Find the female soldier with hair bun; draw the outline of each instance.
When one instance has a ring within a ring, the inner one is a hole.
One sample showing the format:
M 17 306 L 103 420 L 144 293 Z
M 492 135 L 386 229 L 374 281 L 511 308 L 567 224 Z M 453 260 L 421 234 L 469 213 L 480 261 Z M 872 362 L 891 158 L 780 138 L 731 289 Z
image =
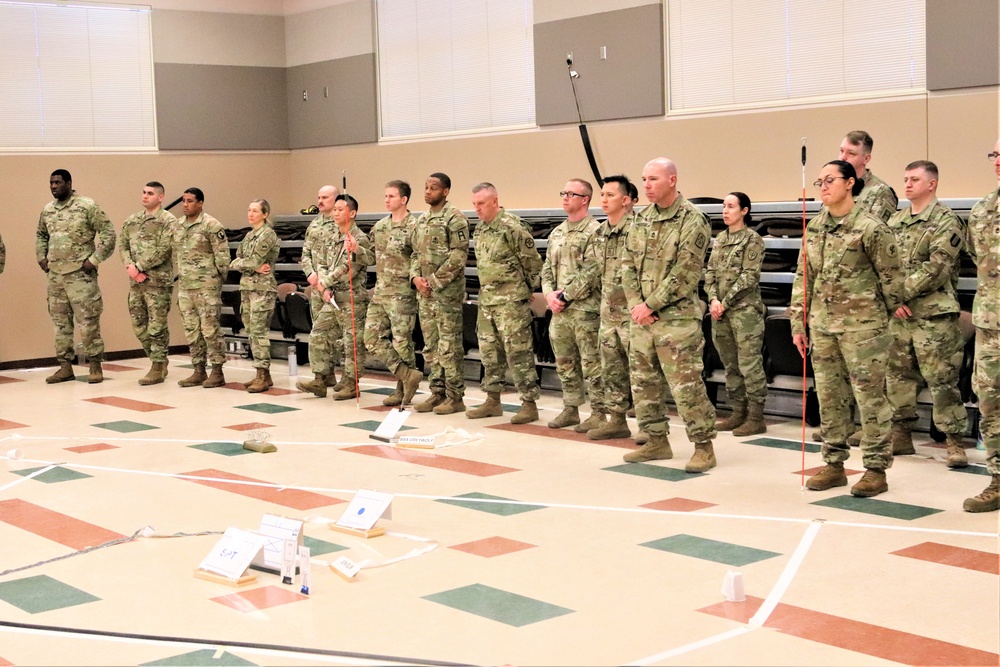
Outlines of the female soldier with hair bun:
M 760 236 L 747 226 L 751 221 L 751 200 L 743 192 L 731 192 L 723 200 L 723 219 L 727 228 L 714 239 L 704 283 L 712 319 L 712 339 L 725 367 L 727 399 L 734 409 L 732 415 L 716 427 L 718 431 L 732 431 L 735 436 L 747 436 L 766 432 L 763 413 L 767 390 L 762 355 L 765 307 L 762 301 L 759 282 L 765 244 Z

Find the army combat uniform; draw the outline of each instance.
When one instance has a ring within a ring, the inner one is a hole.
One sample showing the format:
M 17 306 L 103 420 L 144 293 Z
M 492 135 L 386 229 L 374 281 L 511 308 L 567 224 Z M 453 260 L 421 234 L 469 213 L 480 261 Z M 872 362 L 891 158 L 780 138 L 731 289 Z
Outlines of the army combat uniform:
M 270 323 L 276 306 L 277 286 L 274 268 L 280 249 L 278 238 L 272 226 L 266 222 L 258 228 L 251 230 L 240 243 L 235 258 L 230 264 L 230 269 L 242 272 L 240 287 L 240 306 L 241 316 L 250 344 L 254 368 L 269 369 L 271 360 L 270 351 Z M 257 269 L 266 264 L 272 269 L 266 274 L 258 273 Z
M 862 179 L 864 183 L 862 191 L 854 199 L 856 208 L 869 213 L 885 222 L 896 212 L 898 205 L 898 197 L 890 186 L 869 170 L 866 170 L 866 176 Z
M 306 232 L 301 260 L 302 269 L 307 277 L 313 273 L 318 273 L 320 267 L 329 265 L 331 248 L 329 238 L 338 228 L 332 217 L 320 214 L 311 221 Z M 334 356 L 325 371 L 325 385 L 333 385 L 335 367 L 340 361 L 339 346 L 334 345 L 334 340 L 339 340 L 343 334 L 336 321 L 331 321 L 329 330 L 326 335 L 330 339 L 324 343 L 332 352 Z M 315 287 L 310 292 L 309 296 L 311 319 L 315 323 L 324 305 L 322 289 Z M 309 351 L 310 368 L 315 372 L 316 362 L 313 358 L 313 336 L 316 332 L 311 332 Z
M 130 283 L 127 303 L 134 332 L 148 358 L 153 362 L 166 363 L 169 344 L 168 318 L 173 288 L 172 248 L 174 227 L 178 220 L 169 212 L 160 208 L 153 214 L 149 214 L 144 210 L 131 215 L 124 223 L 119 242 L 119 251 L 124 266 L 134 265 L 139 272 L 146 276 L 142 283 L 130 278 Z

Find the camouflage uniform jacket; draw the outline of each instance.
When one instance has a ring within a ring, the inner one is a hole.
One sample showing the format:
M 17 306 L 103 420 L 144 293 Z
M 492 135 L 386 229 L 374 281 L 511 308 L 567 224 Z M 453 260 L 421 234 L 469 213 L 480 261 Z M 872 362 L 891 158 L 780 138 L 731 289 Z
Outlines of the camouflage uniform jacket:
M 148 276 L 143 283 L 152 287 L 172 286 L 174 273 L 171 258 L 174 228 L 177 222 L 176 217 L 160 207 L 153 215 L 149 214 L 144 210 L 136 213 L 127 218 L 123 226 L 119 241 L 119 251 L 124 266 L 134 264 L 138 270 Z
M 599 233 L 603 238 L 599 259 L 603 268 L 601 280 L 601 316 L 603 320 L 625 321 L 631 319 L 621 279 L 621 257 L 625 247 L 625 240 L 635 215 L 633 212 L 623 216 L 616 226 L 606 220 L 601 223 Z
M 698 290 L 711 230 L 709 222 L 702 212 L 678 193 L 676 200 L 664 210 L 654 204 L 649 204 L 633 222 L 625 242 L 626 248 L 622 256 L 622 281 L 630 310 L 642 302 L 662 320 L 701 320 L 702 313 Z
M 903 281 L 900 298 L 910 309 L 914 317 L 927 318 L 943 314 L 958 313 L 960 309 L 956 294 L 958 281 L 959 254 L 963 246 L 964 227 L 961 221 L 951 209 L 934 199 L 920 214 L 912 214 L 909 207 L 896 213 L 888 223 L 895 235 Z
M 469 238 L 469 227 L 467 218 L 460 210 L 452 206 L 446 201 L 440 211 L 429 211 L 417 220 L 412 237 L 413 254 L 411 258 L 410 278 L 422 277 L 427 279 L 432 290 L 443 292 L 452 297 L 465 298 L 465 267 L 468 256 Z
M 968 239 L 967 250 L 977 264 L 978 272 L 978 286 L 973 306 L 973 324 L 981 329 L 1000 330 L 1000 190 L 995 190 L 974 205 L 968 221 Z
M 478 276 L 480 281 L 479 304 L 487 306 L 526 301 L 530 298 L 533 291 L 539 288 L 542 260 L 535 246 L 535 242 L 527 226 L 520 217 L 501 209 L 492 221 L 479 221 L 474 234 Z
M 115 247 L 116 237 L 114 228 L 107 215 L 92 199 L 74 194 L 64 202 L 52 201 L 44 207 L 40 215 L 36 237 L 36 261 L 48 260 L 48 269 L 57 274 L 66 274 L 79 270 L 86 259 L 96 266 L 110 257 Z
M 415 290 L 409 276 L 412 251 L 412 235 L 417 219 L 408 211 L 402 221 L 394 222 L 391 215 L 382 218 L 371 228 L 370 237 L 374 246 L 376 270 L 376 285 L 372 301 L 380 303 L 395 300 L 416 301 Z
M 348 256 L 345 246 L 347 235 L 335 226 L 327 239 L 329 263 L 317 267 L 319 286 L 323 289 L 329 289 L 336 293 L 349 293 L 352 285 L 356 297 L 360 295 L 367 299 L 366 279 L 368 266 L 375 262 L 375 256 L 370 239 L 354 222 L 348 232 L 358 244 L 358 248 Z
M 277 292 L 277 283 L 274 271 L 274 266 L 280 250 L 280 244 L 276 234 L 271 225 L 265 222 L 260 227 L 249 232 L 241 242 L 236 252 L 236 257 L 230 264 L 230 269 L 242 272 L 240 283 L 240 288 L 244 290 L 253 290 L 269 292 Z M 271 271 L 266 274 L 257 273 L 257 269 L 266 264 L 271 267 Z
M 304 273 L 307 277 L 313 273 L 318 273 L 318 267 L 329 264 L 328 258 L 329 244 L 327 237 L 338 228 L 331 215 L 325 216 L 321 214 L 312 220 L 308 226 L 303 244 L 303 250 L 300 262 Z
M 855 199 L 855 207 L 871 214 L 885 222 L 896 212 L 898 205 L 898 198 L 890 186 L 869 170 L 866 170 L 863 189 Z
M 600 247 L 605 239 L 599 234 L 600 224 L 589 214 L 577 222 L 564 221 L 549 234 L 546 256 L 541 273 L 542 292 L 546 294 L 561 288 L 568 303 L 565 309 L 599 313 L 601 296 L 601 274 Z
M 867 212 L 855 207 L 838 223 L 825 208 L 808 223 L 804 251 L 800 252 L 789 312 L 793 334 L 804 334 L 803 303 L 807 309 L 809 326 L 813 329 L 830 334 L 886 328 L 891 314 L 901 305 L 899 296 L 902 280 L 895 240 L 888 226 Z M 806 256 L 809 262 L 807 268 L 803 260 Z
M 226 234 L 222 224 L 212 216 L 202 212 L 194 221 L 190 220 L 186 217 L 180 219 L 174 227 L 173 250 L 175 267 L 178 273 L 179 288 L 188 290 L 219 288 L 229 272 L 230 256 Z
M 717 298 L 728 311 L 751 308 L 762 313 L 767 311 L 762 302 L 760 287 L 760 276 L 764 253 L 765 245 L 758 233 L 747 227 L 732 233 L 728 229 L 721 232 L 714 241 L 705 276 L 704 288 L 710 303 Z

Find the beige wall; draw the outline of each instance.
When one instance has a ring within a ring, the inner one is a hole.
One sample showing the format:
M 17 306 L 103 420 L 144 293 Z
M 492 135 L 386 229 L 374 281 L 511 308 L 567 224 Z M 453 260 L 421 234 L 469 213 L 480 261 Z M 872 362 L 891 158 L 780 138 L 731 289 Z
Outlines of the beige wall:
M 279 67 L 285 67 L 285 22 L 284 17 L 242 14 L 156 9 L 152 13 L 153 62 L 161 63 Z
M 290 67 L 366 54 L 374 52 L 374 33 L 373 28 L 374 14 L 371 0 L 352 0 L 331 7 L 289 15 L 285 20 L 286 66 Z

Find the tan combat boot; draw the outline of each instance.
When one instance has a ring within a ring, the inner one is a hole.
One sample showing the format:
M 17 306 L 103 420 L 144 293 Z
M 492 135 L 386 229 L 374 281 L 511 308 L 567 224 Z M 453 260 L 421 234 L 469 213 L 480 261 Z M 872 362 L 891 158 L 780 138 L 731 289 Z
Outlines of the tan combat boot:
M 947 454 L 947 466 L 950 468 L 964 468 L 968 466 L 968 459 L 963 446 L 962 436 L 959 434 L 947 434 L 946 438 Z
M 203 382 L 207 380 L 207 376 L 204 364 L 195 364 L 192 375 L 177 382 L 180 387 L 186 387 L 201 386 Z
M 635 437 L 635 441 L 637 445 L 643 445 L 649 442 L 649 435 L 644 431 L 639 431 Z
M 220 387 L 226 384 L 226 382 L 223 371 L 223 366 L 220 364 L 217 365 L 213 365 L 211 373 L 207 379 L 201 384 L 205 388 L 215 388 Z
M 102 362 L 97 359 L 91 359 L 89 363 L 88 383 L 92 384 L 101 383 L 104 379 L 102 366 Z
M 332 398 L 337 401 L 353 399 L 357 397 L 357 392 L 358 388 L 354 377 L 342 376 L 341 382 L 343 386 L 339 389 L 335 389 L 332 395 Z
M 433 408 L 434 414 L 441 415 L 446 415 L 467 411 L 462 397 L 449 397 Z
M 258 367 L 256 376 L 246 388 L 247 393 L 260 393 L 266 391 L 269 387 L 268 382 L 270 379 L 269 369 L 259 368 Z
M 419 370 L 405 366 L 400 366 L 399 372 L 401 371 L 403 386 L 402 404 L 405 405 L 410 403 L 419 388 L 419 384 L 423 378 L 423 374 Z
M 311 393 L 320 398 L 325 398 L 327 394 L 327 390 L 326 375 L 316 373 L 312 381 L 300 381 L 296 383 L 296 388 L 304 392 Z
M 578 424 L 580 423 L 579 412 L 577 407 L 573 406 L 566 406 L 556 418 L 548 422 L 548 427 L 553 429 L 566 427 Z
M 701 473 L 717 466 L 717 464 L 712 441 L 700 443 L 695 443 L 695 450 L 693 456 L 685 466 L 685 471 L 691 473 Z
M 642 462 L 654 460 L 665 460 L 673 458 L 673 453 L 666 434 L 656 435 L 651 434 L 650 439 L 647 443 L 638 449 L 627 453 L 623 456 L 623 460 L 630 463 L 635 462 Z
M 403 392 L 403 381 L 398 380 L 394 391 L 383 399 L 382 403 L 384 406 L 395 407 L 402 404 Z
M 500 401 L 500 394 L 496 392 L 488 392 L 486 401 L 482 404 L 470 410 L 466 414 L 467 418 L 472 419 L 477 419 L 491 417 L 503 416 L 503 407 Z
M 843 462 L 837 462 L 833 463 L 829 463 L 823 468 L 815 474 L 806 480 L 806 487 L 812 490 L 824 491 L 828 489 L 847 485 L 847 479 Z
M 915 454 L 915 450 L 912 439 L 912 435 L 909 423 L 899 422 L 893 422 L 890 433 L 890 440 L 892 447 L 892 452 L 893 456 L 909 455 Z
M 966 499 L 963 504 L 963 509 L 968 512 L 980 512 L 997 511 L 1000 507 L 1000 475 L 994 473 L 991 484 L 981 493 L 974 497 Z
M 46 383 L 51 384 L 59 383 L 76 379 L 72 364 L 68 361 L 61 361 L 58 369 L 53 375 L 46 377 Z
M 574 431 L 581 433 L 588 433 L 590 430 L 599 428 L 607 424 L 607 411 L 602 408 L 593 408 L 590 416 L 585 420 L 574 427 Z
M 340 380 L 336 381 L 332 386 L 333 391 L 335 392 L 343 390 L 347 385 L 346 381 L 345 374 L 342 373 Z M 336 379 L 335 374 L 331 373 L 328 379 Z
M 165 378 L 164 367 L 167 362 L 162 362 L 152 361 L 150 369 L 145 376 L 138 380 L 138 384 L 141 386 L 147 386 L 162 383 Z
M 851 494 L 858 497 L 871 497 L 886 492 L 888 489 L 885 470 L 867 469 L 862 477 L 851 489 Z
M 609 422 L 597 428 L 589 430 L 587 434 L 590 439 L 597 440 L 617 438 L 627 438 L 631 437 L 631 432 L 628 426 L 625 413 L 614 412 L 611 413 Z
M 433 393 L 423 401 L 414 405 L 414 409 L 416 412 L 423 413 L 430 412 L 445 401 L 445 394 Z
M 335 372 L 331 372 L 322 376 L 325 386 L 330 387 L 336 387 L 338 383 Z
M 716 430 L 721 432 L 724 431 L 730 431 L 742 425 L 747 420 L 748 410 L 747 402 L 736 400 L 733 404 L 733 412 L 726 420 L 722 421 L 716 425 Z
M 525 424 L 534 422 L 538 420 L 539 416 L 536 401 L 523 401 L 519 410 L 510 420 L 510 424 Z
M 733 429 L 733 435 L 739 437 L 743 437 L 765 433 L 767 429 L 764 420 L 764 402 L 751 402 L 749 406 L 748 414 L 743 424 Z

